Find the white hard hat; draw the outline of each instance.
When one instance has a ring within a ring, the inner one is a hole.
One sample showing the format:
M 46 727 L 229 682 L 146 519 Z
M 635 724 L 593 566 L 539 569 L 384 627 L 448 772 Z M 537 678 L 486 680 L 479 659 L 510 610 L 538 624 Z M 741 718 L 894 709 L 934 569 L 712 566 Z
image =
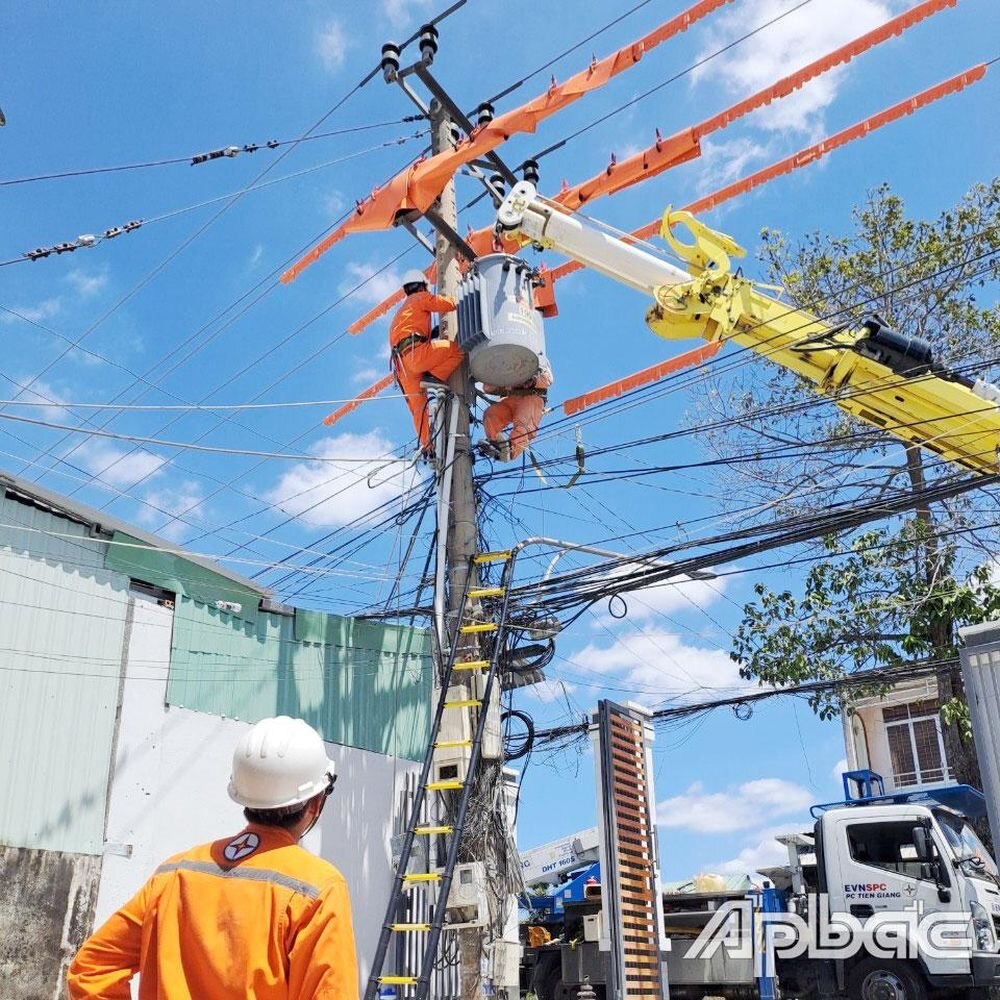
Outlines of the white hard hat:
M 410 269 L 403 275 L 402 284 L 404 287 L 410 284 L 414 284 L 421 283 L 427 286 L 428 280 L 424 272 L 418 269 Z
M 335 765 L 327 758 L 324 742 L 319 734 L 302 719 L 279 716 L 264 719 L 252 726 L 240 739 L 234 752 L 232 770 L 228 791 L 233 800 L 246 807 L 256 809 L 275 809 L 303 803 L 329 788 Z

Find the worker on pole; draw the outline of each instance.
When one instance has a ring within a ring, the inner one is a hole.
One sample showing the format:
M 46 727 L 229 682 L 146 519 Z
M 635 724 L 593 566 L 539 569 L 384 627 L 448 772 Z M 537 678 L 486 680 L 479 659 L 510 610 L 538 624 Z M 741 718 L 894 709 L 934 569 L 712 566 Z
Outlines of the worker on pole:
M 190 850 L 165 861 L 138 892 L 83 944 L 66 977 L 70 999 L 130 1000 L 129 980 L 139 974 L 139 997 L 161 1000 L 244 1000 L 251 996 L 258 1000 L 358 1000 L 358 973 L 348 891 L 344 878 L 333 865 L 307 852 L 298 843 L 318 820 L 336 779 L 320 735 L 303 720 L 280 716 L 260 721 L 239 739 L 234 755 L 228 795 L 243 806 L 247 824 L 240 833 Z
M 540 366 L 537 374 L 520 385 L 511 387 L 483 386 L 484 393 L 503 397 L 488 406 L 483 415 L 483 423 L 486 437 L 484 452 L 502 461 L 514 461 L 530 446 L 536 435 L 544 412 L 548 389 L 553 383 L 552 369 L 546 358 L 540 357 Z M 507 427 L 511 427 L 509 440 L 502 433 Z
M 420 270 L 412 269 L 403 276 L 403 289 L 407 297 L 391 322 L 389 336 L 392 369 L 412 414 L 421 449 L 425 457 L 433 458 L 428 417 L 427 388 L 438 382 L 442 389 L 463 360 L 464 352 L 452 340 L 445 338 L 432 338 L 432 315 L 451 312 L 457 308 L 453 298 L 429 293 L 427 277 Z

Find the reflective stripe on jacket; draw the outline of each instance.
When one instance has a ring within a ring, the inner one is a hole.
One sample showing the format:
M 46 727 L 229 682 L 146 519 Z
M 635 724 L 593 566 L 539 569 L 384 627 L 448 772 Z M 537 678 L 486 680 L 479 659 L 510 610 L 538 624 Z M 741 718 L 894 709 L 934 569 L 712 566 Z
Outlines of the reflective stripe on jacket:
M 455 301 L 448 296 L 434 295 L 426 290 L 408 295 L 393 318 L 389 332 L 389 343 L 392 348 L 407 335 L 417 334 L 429 339 L 431 332 L 433 314 L 454 311 L 456 307 Z
M 240 835 L 198 847 L 164 861 L 138 893 L 85 942 L 70 967 L 67 980 L 70 999 L 130 1000 L 129 979 L 139 973 L 139 1000 L 359 1000 L 358 971 L 346 881 L 336 868 L 300 847 L 285 829 L 251 824 Z

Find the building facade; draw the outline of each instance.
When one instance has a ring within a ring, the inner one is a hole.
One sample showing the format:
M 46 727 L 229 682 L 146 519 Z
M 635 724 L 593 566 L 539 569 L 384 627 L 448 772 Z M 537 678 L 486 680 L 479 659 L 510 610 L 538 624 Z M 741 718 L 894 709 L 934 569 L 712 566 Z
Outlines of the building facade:
M 339 775 L 336 790 L 306 845 L 339 866 L 352 889 L 362 975 L 374 949 L 391 880 L 390 847 L 427 740 L 432 665 L 429 633 L 277 605 L 265 589 L 204 559 L 178 552 L 170 543 L 11 476 L 0 477 L 0 849 L 0 997 L 10 1000 L 62 995 L 64 971 L 84 937 L 136 891 L 164 856 L 239 830 L 243 816 L 226 795 L 232 752 L 240 733 L 260 718 L 281 713 L 302 717 L 321 731 Z
M 867 768 L 883 775 L 887 792 L 907 788 L 950 783 L 953 779 L 948 763 L 941 723 L 937 681 L 934 676 L 897 685 L 883 697 L 862 699 L 855 704 L 853 713 L 846 713 L 842 716 L 848 767 L 853 770 Z

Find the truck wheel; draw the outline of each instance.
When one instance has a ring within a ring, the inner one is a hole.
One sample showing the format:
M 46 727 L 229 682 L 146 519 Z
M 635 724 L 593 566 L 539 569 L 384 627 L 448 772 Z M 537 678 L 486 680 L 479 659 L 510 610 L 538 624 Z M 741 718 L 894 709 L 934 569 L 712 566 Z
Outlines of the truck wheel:
M 561 953 L 558 949 L 546 952 L 542 952 L 537 955 L 531 986 L 538 1000 L 557 1000 L 557 993 L 561 984 L 562 971 L 561 964 Z
M 848 994 L 853 1000 L 927 1000 L 928 996 L 927 990 L 922 978 L 913 968 L 903 963 L 866 958 L 853 967 L 849 975 Z

